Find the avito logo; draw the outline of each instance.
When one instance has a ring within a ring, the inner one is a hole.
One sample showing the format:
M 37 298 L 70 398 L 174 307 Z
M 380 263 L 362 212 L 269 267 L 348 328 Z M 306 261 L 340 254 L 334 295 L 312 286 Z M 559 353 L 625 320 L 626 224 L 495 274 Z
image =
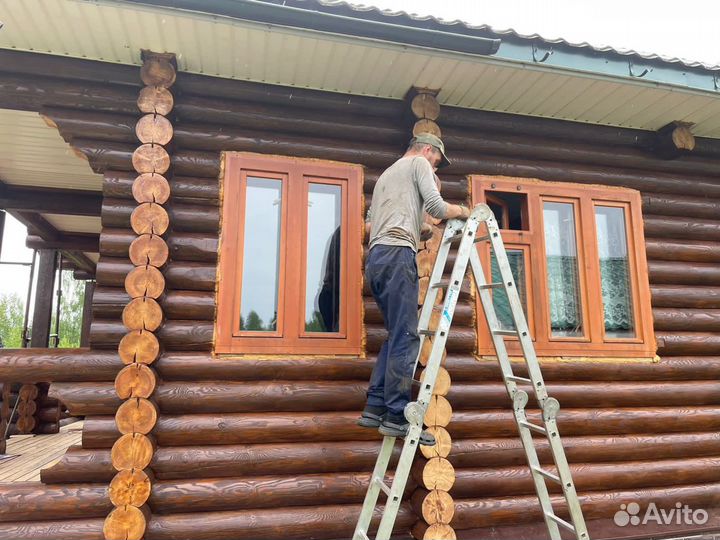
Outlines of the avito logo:
M 653 502 L 650 503 L 641 517 L 641 508 L 639 504 L 635 502 L 627 504 L 621 504 L 620 509 L 614 516 L 614 523 L 619 526 L 623 527 L 629 525 L 636 526 L 641 524 L 654 523 L 661 525 L 668 525 L 672 524 L 681 525 L 704 525 L 709 519 L 708 513 L 702 509 L 692 509 L 688 505 L 684 505 L 680 502 L 675 503 L 675 507 L 668 510 L 659 507 Z

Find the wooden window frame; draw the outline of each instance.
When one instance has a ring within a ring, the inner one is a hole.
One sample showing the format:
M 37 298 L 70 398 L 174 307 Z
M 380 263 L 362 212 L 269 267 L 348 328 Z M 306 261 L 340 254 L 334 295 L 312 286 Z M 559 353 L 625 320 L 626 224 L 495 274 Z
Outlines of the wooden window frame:
M 528 246 L 529 251 L 526 272 L 528 299 L 528 319 L 533 323 L 530 327 L 537 354 L 541 356 L 633 357 L 655 357 L 656 351 L 641 209 L 641 196 L 638 191 L 624 188 L 543 181 L 536 179 L 472 175 L 473 204 L 484 202 L 487 192 L 525 193 L 527 197 L 528 230 L 500 230 L 507 247 Z M 584 335 L 580 337 L 553 337 L 550 330 L 549 303 L 543 215 L 544 201 L 574 204 L 575 227 Z M 595 206 L 611 206 L 624 208 L 626 238 L 635 336 L 631 338 L 605 337 L 605 330 L 595 212 Z M 478 355 L 495 355 L 480 302 L 477 298 L 478 326 Z M 517 338 L 506 338 L 509 355 L 522 355 Z M 478 247 L 484 267 L 488 267 L 490 256 L 489 247 Z
M 361 166 L 317 160 L 227 151 L 224 155 L 223 198 L 218 270 L 217 312 L 215 352 L 219 354 L 276 354 L 360 355 L 362 351 L 362 236 L 363 232 L 362 205 L 363 170 Z M 275 332 L 240 331 L 244 232 L 247 176 L 281 180 L 283 203 L 281 214 L 277 327 Z M 338 184 L 341 188 L 341 247 L 340 314 L 339 333 L 306 332 L 305 327 L 305 306 L 307 263 L 308 196 L 310 184 Z

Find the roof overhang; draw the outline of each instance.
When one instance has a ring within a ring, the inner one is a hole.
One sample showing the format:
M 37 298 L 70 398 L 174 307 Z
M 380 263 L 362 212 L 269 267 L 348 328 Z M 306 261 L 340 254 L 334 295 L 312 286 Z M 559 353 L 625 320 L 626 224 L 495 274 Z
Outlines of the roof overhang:
M 557 47 L 549 57 L 535 42 L 504 38 L 496 56 L 489 56 L 498 43 L 492 39 L 355 18 L 254 0 L 0 0 L 0 9 L 5 25 L 0 32 L 0 48 L 46 53 L 118 63 L 139 65 L 141 49 L 176 52 L 179 70 L 213 76 L 351 94 L 401 99 L 412 86 L 441 89 L 437 99 L 446 105 L 655 131 L 674 120 L 692 123 L 695 136 L 720 138 L 720 92 L 704 88 L 717 72 L 659 62 L 644 77 L 632 76 L 632 61 L 590 49 Z M 652 79 L 663 69 L 684 70 L 687 77 L 660 82 Z M 592 71 L 593 62 L 608 67 Z M 647 68 L 635 66 L 637 76 Z

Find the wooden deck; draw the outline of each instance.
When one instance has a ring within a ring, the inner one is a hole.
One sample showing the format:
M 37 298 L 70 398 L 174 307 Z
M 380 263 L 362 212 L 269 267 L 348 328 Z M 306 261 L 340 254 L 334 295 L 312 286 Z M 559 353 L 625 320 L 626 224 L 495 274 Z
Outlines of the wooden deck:
M 40 480 L 40 470 L 56 463 L 70 446 L 81 443 L 81 438 L 83 422 L 79 421 L 68 425 L 61 428 L 59 434 L 43 435 L 16 435 L 8 438 L 6 455 L 0 455 L 0 483 L 5 483 Z

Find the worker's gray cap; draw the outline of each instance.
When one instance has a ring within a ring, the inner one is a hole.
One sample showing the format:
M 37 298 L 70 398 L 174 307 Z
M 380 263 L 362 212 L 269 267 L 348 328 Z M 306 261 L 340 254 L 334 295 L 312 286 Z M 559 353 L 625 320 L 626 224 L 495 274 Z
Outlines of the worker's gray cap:
M 423 143 L 428 144 L 436 148 L 441 152 L 442 159 L 437 168 L 442 168 L 447 166 L 451 164 L 450 160 L 446 157 L 445 151 L 444 144 L 440 138 L 430 133 L 421 133 L 414 137 L 413 142 L 418 143 Z

